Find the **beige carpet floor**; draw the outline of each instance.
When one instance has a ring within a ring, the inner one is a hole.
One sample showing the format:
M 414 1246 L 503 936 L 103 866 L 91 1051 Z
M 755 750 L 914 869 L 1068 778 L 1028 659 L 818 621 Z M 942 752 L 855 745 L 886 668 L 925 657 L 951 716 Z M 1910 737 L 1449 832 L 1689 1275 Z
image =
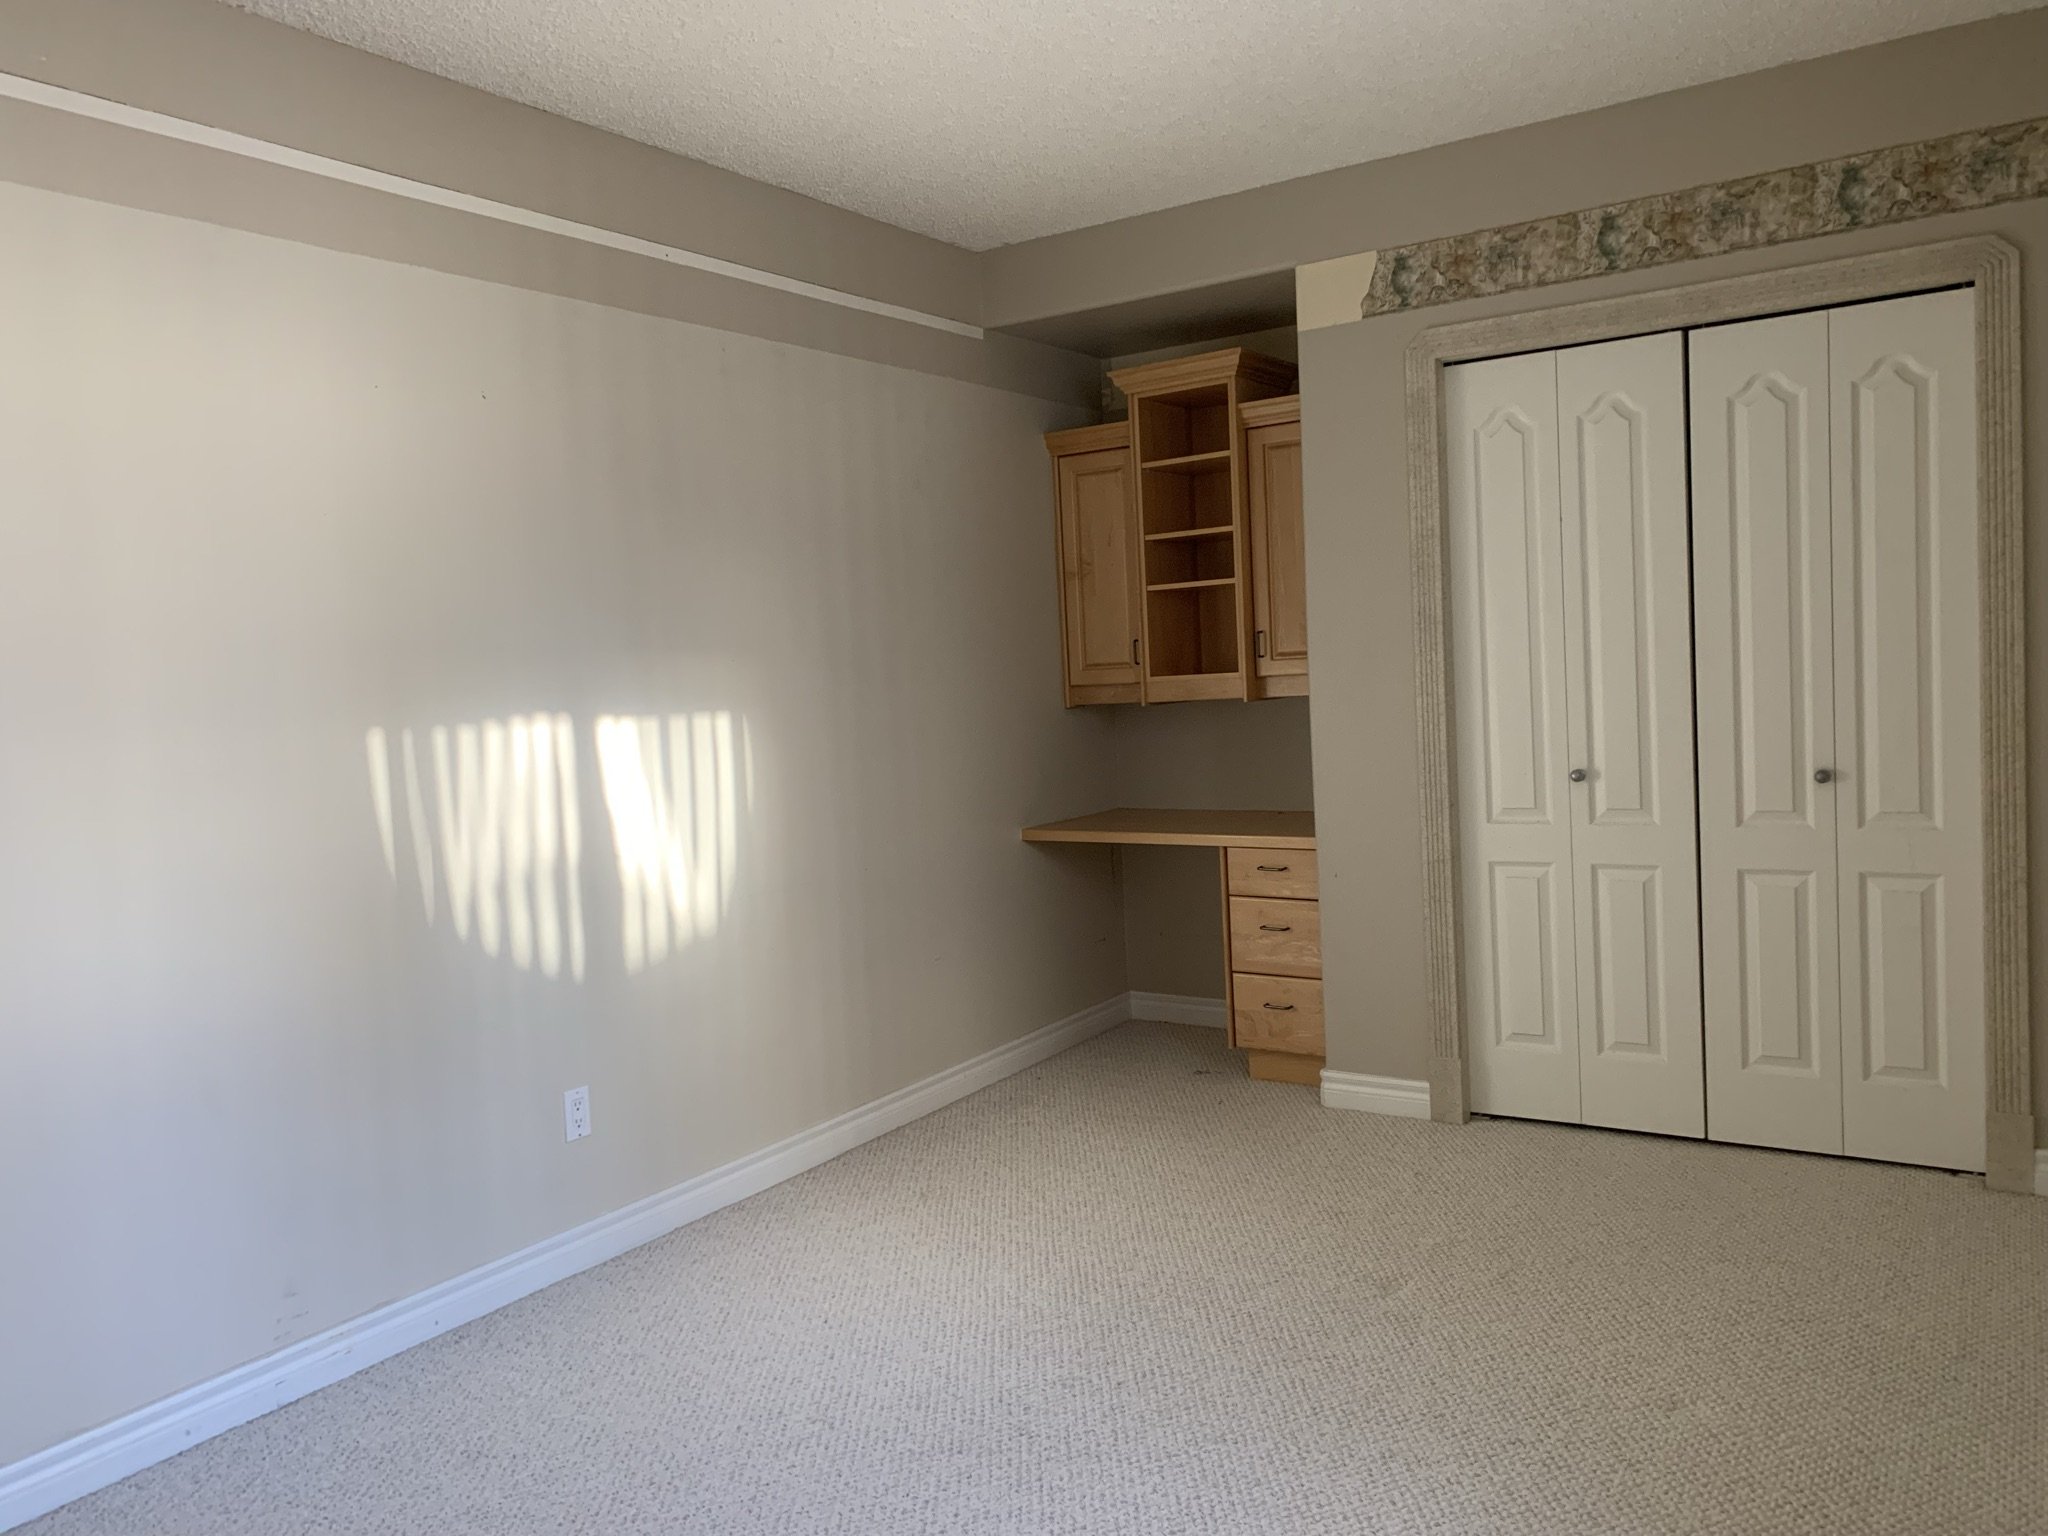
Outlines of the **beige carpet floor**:
M 1506 1121 L 1454 1128 L 1321 1109 L 1308 1089 L 1250 1083 L 1215 1032 L 1142 1023 L 1115 1031 L 835 1162 L 218 1439 L 26 1528 L 42 1536 L 257 1536 L 578 1533 L 1557 1533 L 1848 1533 L 2048 1533 L 2048 1205 L 1940 1173 Z

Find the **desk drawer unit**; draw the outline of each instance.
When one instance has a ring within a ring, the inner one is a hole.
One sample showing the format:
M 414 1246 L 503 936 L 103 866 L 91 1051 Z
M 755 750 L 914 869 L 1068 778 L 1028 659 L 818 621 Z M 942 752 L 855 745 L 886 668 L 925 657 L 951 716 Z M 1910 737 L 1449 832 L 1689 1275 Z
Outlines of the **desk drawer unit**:
M 1321 969 L 1319 902 L 1313 901 L 1232 896 L 1229 902 L 1229 936 L 1232 970 L 1268 975 L 1320 977 Z
M 1316 860 L 1314 850 L 1231 845 L 1223 851 L 1222 876 L 1227 953 L 1228 1010 L 1232 1045 L 1247 1052 L 1248 1071 L 1254 1078 L 1314 1085 L 1319 1079 L 1325 1050 L 1321 974 L 1321 943 Z
M 1239 973 L 1232 977 L 1233 1007 L 1232 1029 L 1235 1042 L 1240 1048 L 1262 1051 L 1288 1052 L 1320 1057 L 1324 1055 L 1322 988 L 1320 980 Z
M 1240 848 L 1226 849 L 1226 877 L 1228 893 L 1239 896 L 1314 900 L 1318 896 L 1316 854 L 1308 850 Z

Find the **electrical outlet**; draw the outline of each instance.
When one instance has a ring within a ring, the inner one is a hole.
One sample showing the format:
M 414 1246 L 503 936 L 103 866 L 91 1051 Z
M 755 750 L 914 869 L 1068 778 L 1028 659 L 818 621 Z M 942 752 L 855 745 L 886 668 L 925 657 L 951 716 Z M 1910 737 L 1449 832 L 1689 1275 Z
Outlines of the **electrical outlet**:
M 566 1090 L 564 1097 L 565 1140 L 573 1142 L 591 1134 L 591 1119 L 589 1089 L 586 1085 Z

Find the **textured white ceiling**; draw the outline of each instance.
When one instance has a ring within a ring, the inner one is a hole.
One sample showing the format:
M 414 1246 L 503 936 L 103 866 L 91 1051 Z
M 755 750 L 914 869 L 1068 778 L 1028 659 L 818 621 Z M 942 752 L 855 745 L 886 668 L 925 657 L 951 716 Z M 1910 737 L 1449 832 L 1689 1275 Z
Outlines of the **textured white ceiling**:
M 434 73 L 977 250 L 2038 4 L 2041 0 L 267 0 L 232 0 L 257 13 Z

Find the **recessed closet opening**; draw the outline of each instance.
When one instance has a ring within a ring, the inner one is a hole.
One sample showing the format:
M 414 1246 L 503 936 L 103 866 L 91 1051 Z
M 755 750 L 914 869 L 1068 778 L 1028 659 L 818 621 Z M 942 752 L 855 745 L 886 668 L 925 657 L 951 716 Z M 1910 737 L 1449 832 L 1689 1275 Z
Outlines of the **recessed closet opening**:
M 2018 855 L 1987 840 L 1987 741 L 2003 740 L 2014 688 L 1987 680 L 1987 635 L 2009 620 L 1990 559 L 1981 457 L 1982 288 L 1924 283 L 1835 305 L 1759 304 L 1757 319 L 1710 312 L 1660 331 L 1620 324 L 1611 305 L 1588 340 L 1572 340 L 1564 313 L 1426 332 L 1410 387 L 1429 381 L 1440 457 L 1417 517 L 1440 516 L 1444 726 L 1438 733 L 1449 899 L 1432 904 L 1437 959 L 1450 961 L 1455 1040 L 1439 1025 L 1439 1057 L 1457 1072 L 1464 1110 L 1981 1171 L 1999 1111 L 1986 1066 L 2022 1019 L 1992 1018 L 1987 977 L 2012 914 L 1987 908 L 1988 868 Z M 1484 347 L 1485 327 L 1535 340 L 1546 323 L 1562 345 Z

